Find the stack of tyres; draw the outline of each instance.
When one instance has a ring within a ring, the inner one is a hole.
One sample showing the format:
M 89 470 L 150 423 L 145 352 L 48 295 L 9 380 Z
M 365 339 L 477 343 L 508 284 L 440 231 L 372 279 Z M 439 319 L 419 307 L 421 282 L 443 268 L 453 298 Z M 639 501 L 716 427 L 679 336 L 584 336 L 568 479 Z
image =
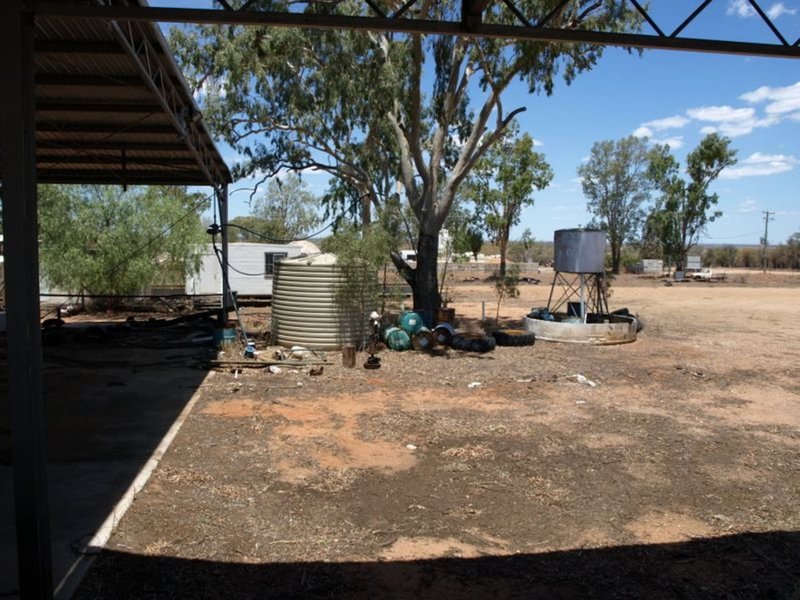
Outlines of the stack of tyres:
M 452 340 L 451 346 L 453 349 L 479 353 L 486 353 L 494 350 L 497 344 L 495 338 L 491 336 L 460 334 L 456 334 Z

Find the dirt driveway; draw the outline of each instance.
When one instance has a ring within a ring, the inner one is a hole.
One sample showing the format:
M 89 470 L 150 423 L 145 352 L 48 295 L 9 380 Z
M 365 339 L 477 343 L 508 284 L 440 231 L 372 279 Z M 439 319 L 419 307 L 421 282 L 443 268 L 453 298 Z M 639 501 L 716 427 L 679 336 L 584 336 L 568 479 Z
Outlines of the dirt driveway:
M 203 384 L 201 398 L 145 490 L 139 495 L 80 588 L 78 598 L 791 598 L 800 583 L 800 280 L 664 286 L 661 282 L 630 278 L 616 283 L 610 304 L 638 311 L 647 324 L 636 343 L 613 348 L 540 343 L 528 348 L 500 348 L 486 356 L 450 351 L 438 356 L 385 352 L 381 370 L 343 369 L 335 353 L 319 377 L 304 371 L 216 373 Z M 459 286 L 454 305 L 461 315 L 479 317 L 480 301 L 492 298 L 487 286 Z M 531 285 L 501 313 L 516 317 L 545 302 L 549 288 Z

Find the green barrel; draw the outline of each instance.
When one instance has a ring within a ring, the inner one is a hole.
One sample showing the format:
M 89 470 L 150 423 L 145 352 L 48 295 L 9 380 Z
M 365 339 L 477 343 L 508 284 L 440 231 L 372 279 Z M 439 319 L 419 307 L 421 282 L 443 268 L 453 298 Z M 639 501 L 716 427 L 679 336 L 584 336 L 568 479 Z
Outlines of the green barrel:
M 398 327 L 389 327 L 384 334 L 384 339 L 390 349 L 398 351 L 407 350 L 411 345 L 411 340 L 407 332 Z
M 418 332 L 424 325 L 422 318 L 417 312 L 409 311 L 402 314 L 399 319 L 399 325 L 407 334 L 412 335 Z

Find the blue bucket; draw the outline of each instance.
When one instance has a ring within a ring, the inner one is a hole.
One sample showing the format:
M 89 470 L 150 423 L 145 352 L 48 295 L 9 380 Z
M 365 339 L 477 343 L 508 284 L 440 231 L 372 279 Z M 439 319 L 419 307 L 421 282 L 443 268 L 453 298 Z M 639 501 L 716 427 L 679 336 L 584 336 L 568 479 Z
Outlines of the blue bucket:
M 212 331 L 212 336 L 215 346 L 221 346 L 230 345 L 236 341 L 236 328 L 232 326 L 225 327 L 215 327 Z

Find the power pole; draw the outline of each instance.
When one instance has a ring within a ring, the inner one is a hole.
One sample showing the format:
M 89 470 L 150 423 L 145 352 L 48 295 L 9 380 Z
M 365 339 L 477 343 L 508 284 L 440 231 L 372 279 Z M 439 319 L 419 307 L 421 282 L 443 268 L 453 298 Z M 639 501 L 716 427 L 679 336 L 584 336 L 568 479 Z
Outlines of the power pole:
M 762 241 L 763 243 L 763 271 L 765 274 L 767 269 L 768 255 L 768 224 L 770 220 L 774 220 L 774 217 L 770 216 L 776 213 L 772 211 L 762 211 L 764 216 L 765 230 L 764 236 Z

